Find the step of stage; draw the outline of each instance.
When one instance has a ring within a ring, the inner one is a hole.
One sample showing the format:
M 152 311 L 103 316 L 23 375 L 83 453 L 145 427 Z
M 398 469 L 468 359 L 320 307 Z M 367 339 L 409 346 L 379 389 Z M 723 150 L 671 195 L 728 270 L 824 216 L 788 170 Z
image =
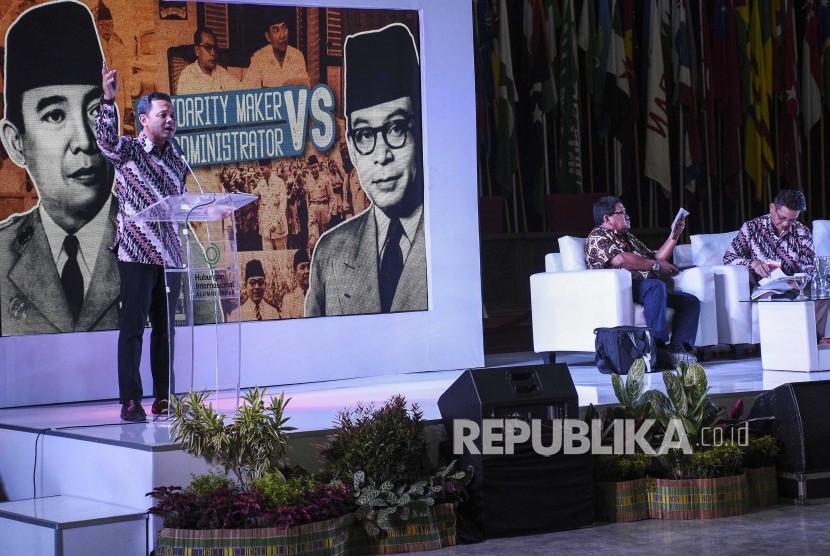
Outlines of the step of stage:
M 32 504 L 31 500 L 74 499 L 92 500 L 104 507 L 115 506 L 143 513 L 154 503 L 146 494 L 158 485 L 188 485 L 192 474 L 205 473 L 211 468 L 205 460 L 187 454 L 169 440 L 169 425 L 158 423 L 127 424 L 73 427 L 65 427 L 58 418 L 52 427 L 34 429 L 0 424 L 0 473 L 11 504 Z M 24 523 L 0 513 L 0 539 L 13 538 L 3 533 L 8 529 L 18 532 Z M 162 526 L 157 516 L 150 516 L 150 548 L 155 545 L 155 533 Z M 40 538 L 37 542 L 46 542 L 51 534 L 48 526 L 34 526 L 41 530 L 36 534 L 30 531 L 25 535 Z M 52 554 L 51 550 L 37 551 L 4 551 L 0 543 L 0 554 Z M 84 551 L 76 554 L 107 554 L 111 551 Z M 146 554 L 143 532 L 142 537 L 139 554 Z M 73 530 L 71 537 L 82 534 Z
M 75 556 L 114 553 L 130 556 L 140 556 L 148 553 L 148 521 L 146 512 L 142 509 L 72 496 L 50 496 L 39 498 L 0 503 L 0 554 Z

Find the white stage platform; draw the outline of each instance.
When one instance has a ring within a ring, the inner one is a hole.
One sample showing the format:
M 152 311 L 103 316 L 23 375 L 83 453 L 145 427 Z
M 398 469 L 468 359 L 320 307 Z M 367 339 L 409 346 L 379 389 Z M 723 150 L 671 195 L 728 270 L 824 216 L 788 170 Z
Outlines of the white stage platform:
M 22 501 L 38 497 L 57 497 L 50 506 L 51 515 L 60 515 L 60 504 L 77 505 L 81 499 L 99 501 L 108 507 L 123 507 L 123 520 L 132 520 L 132 545 L 125 548 L 124 554 L 146 554 L 144 536 L 136 533 L 144 529 L 143 523 L 134 520 L 135 514 L 145 511 L 152 503 L 146 495 L 155 485 L 187 485 L 191 473 L 204 473 L 210 466 L 182 452 L 170 441 L 168 421 L 159 420 L 136 424 L 120 423 L 118 401 L 108 401 L 0 409 L 0 476 L 11 501 Z M 320 465 L 311 446 L 319 444 L 330 430 L 338 412 L 359 402 L 379 404 L 394 394 L 403 394 L 408 402 L 419 404 L 427 420 L 440 420 L 437 399 L 465 371 L 451 370 L 300 384 L 268 386 L 269 394 L 284 392 L 291 400 L 287 407 L 288 423 L 298 429 L 292 434 L 289 455 L 293 463 L 315 470 Z M 762 370 L 760 357 L 738 360 L 717 360 L 703 363 L 709 380 L 710 393 L 719 405 L 726 405 L 738 398 L 752 399 L 759 393 L 789 382 L 830 379 L 830 371 L 807 373 Z M 609 376 L 597 372 L 591 354 L 561 354 L 557 361 L 567 363 L 577 389 L 580 407 L 616 403 Z M 70 528 L 68 524 L 38 514 L 34 504 L 15 520 L 13 502 L 10 507 L 0 503 L 0 554 L 15 553 L 17 545 L 8 545 L 11 539 L 21 539 L 20 523 L 35 527 Z M 487 356 L 487 369 L 543 363 L 534 352 Z M 664 390 L 661 373 L 647 374 L 645 387 Z M 161 524 L 150 519 L 151 538 Z M 107 514 L 109 524 L 119 516 Z

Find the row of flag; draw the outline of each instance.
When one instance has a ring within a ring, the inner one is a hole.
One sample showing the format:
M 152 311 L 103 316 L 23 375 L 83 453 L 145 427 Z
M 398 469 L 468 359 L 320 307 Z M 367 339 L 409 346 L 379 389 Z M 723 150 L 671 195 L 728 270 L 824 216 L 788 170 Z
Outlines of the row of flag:
M 592 146 L 609 141 L 615 146 L 616 193 L 622 193 L 620 164 L 634 165 L 634 179 L 648 178 L 670 195 L 679 185 L 692 194 L 704 180 L 710 187 L 714 180 L 733 196 L 746 191 L 761 200 L 773 171 L 786 186 L 802 189 L 810 169 L 810 138 L 825 111 L 830 110 L 830 0 L 475 0 L 477 96 L 485 192 L 529 195 L 528 206 L 541 207 L 545 193 L 580 193 L 594 188 Z

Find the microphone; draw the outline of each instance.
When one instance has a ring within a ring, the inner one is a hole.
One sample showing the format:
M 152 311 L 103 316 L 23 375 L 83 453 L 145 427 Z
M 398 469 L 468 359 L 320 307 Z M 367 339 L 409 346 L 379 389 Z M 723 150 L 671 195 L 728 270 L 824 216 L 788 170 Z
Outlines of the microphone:
M 173 149 L 176 153 L 181 159 L 184 163 L 192 176 L 198 187 L 200 193 L 204 194 L 205 193 L 195 173 L 192 168 L 189 164 L 184 154 L 183 150 L 178 142 L 175 137 L 171 137 L 169 140 Z

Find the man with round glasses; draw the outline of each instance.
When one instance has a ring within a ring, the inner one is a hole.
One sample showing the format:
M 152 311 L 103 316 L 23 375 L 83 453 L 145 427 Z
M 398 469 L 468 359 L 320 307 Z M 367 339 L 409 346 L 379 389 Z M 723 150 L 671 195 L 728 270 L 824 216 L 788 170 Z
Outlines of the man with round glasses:
M 812 234 L 809 228 L 798 220 L 802 211 L 806 210 L 806 199 L 801 191 L 789 189 L 781 189 L 769 205 L 769 212 L 744 223 L 726 251 L 723 258 L 725 264 L 741 265 L 749 268 L 750 288 L 754 289 L 760 280 L 769 276 L 774 269 L 779 268 L 788 276 L 798 273 L 812 274 L 814 270 L 815 252 Z M 830 303 L 826 300 L 815 300 L 816 330 L 818 338 L 823 339 L 825 334 Z
M 344 89 L 347 144 L 350 158 L 357 170 L 361 186 L 372 202 L 369 209 L 333 228 L 318 240 L 312 259 L 310 285 L 305 308 L 305 316 L 319 316 L 427 310 L 426 258 L 423 205 L 423 172 L 420 123 L 420 68 L 414 39 L 407 27 L 401 24 L 392 24 L 384 28 L 348 36 L 344 46 Z
M 183 69 L 179 77 L 176 88 L 176 94 L 182 95 L 187 94 L 237 90 L 241 88 L 241 83 L 223 67 L 219 66 L 217 62 L 218 52 L 217 39 L 212 29 L 199 27 L 194 34 L 194 49 L 197 59 Z

